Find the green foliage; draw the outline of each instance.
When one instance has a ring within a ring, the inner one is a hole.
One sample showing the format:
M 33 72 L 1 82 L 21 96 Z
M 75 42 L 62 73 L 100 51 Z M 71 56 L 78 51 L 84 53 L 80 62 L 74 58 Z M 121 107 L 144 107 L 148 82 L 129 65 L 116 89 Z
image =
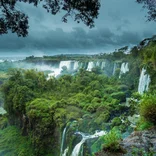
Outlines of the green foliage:
M 115 92 L 115 88 L 112 86 L 108 86 L 107 89 L 106 87 L 104 91 L 108 94 L 114 93 Z
M 142 100 L 140 104 L 140 113 L 141 117 L 142 117 L 149 122 L 154 123 L 152 124 L 156 125 L 156 95 L 154 94 L 155 95 L 149 94 L 151 95 L 145 95 Z
M 92 72 L 96 74 L 102 74 L 102 71 L 100 67 L 94 67 L 93 69 L 92 67 Z
M 120 102 L 125 102 L 126 100 L 126 96 L 124 92 L 116 92 L 111 94 L 112 98 L 118 99 Z
M 93 72 L 86 71 L 82 68 L 79 72 L 72 76 L 70 75 L 65 75 L 61 76 L 57 79 L 53 77 L 47 81 L 44 73 L 33 70 L 15 70 L 10 72 L 9 80 L 3 85 L 3 89 L 5 106 L 9 116 L 9 123 L 18 125 L 22 130 L 23 134 L 31 136 L 31 142 L 36 155 L 43 155 L 48 154 L 59 155 L 58 153 L 53 151 L 59 151 L 60 137 L 59 133 L 66 124 L 74 120 L 78 120 L 78 128 L 83 131 L 91 133 L 98 129 L 108 129 L 111 127 L 117 127 L 123 131 L 125 131 L 129 123 L 122 125 L 121 120 L 117 117 L 124 113 L 125 119 L 129 114 L 133 114 L 136 110 L 136 101 L 132 106 L 131 102 L 128 106 L 125 105 L 126 97 L 130 95 L 134 88 L 136 88 L 131 85 L 132 75 L 123 75 L 127 78 L 121 78 L 120 80 L 114 76 L 110 78 L 100 73 L 99 69 L 93 69 Z M 106 150 L 118 151 L 120 148 L 118 143 L 120 138 L 116 132 L 112 131 L 108 136 L 105 147 Z M 131 57 L 121 53 L 117 54 L 120 59 L 123 57 Z M 63 72 L 67 74 L 68 72 L 65 67 Z M 136 67 L 132 72 L 137 73 Z M 50 58 L 43 58 L 50 62 Z M 36 62 L 40 60 L 40 58 L 36 58 Z M 90 117 L 84 117 L 86 113 Z M 140 96 L 136 95 L 134 96 L 138 98 Z M 64 59 L 63 55 L 60 59 Z M 60 61 L 58 57 L 56 61 Z M 10 121 L 14 119 L 14 123 Z M 121 105 L 120 102 L 124 102 Z M 72 136 L 70 140 L 73 140 Z M 125 82 L 129 79 L 127 83 Z
M 96 116 L 95 122 L 98 124 L 102 124 L 103 122 L 107 122 L 109 120 L 110 116 L 110 112 L 107 111 L 102 113 L 97 117 Z
M 11 156 L 35 156 L 34 152 L 35 153 L 33 148 L 29 137 L 27 136 L 23 136 L 22 137 L 21 132 L 17 127 L 13 126 L 10 126 L 2 130 L 0 130 L 0 155 Z
M 131 97 L 135 99 L 140 100 L 141 99 L 141 95 L 137 92 L 133 92 L 132 96 Z
M 32 119 L 41 119 L 43 117 L 49 117 L 50 103 L 47 99 L 42 99 L 36 98 L 36 99 L 31 102 L 32 103 L 27 103 L 26 110 L 28 116 Z
M 132 150 L 131 154 L 133 155 L 131 156 L 139 156 L 137 155 L 146 156 L 155 156 L 156 152 L 152 149 L 154 148 L 150 148 L 149 151 L 145 151 L 145 149 L 143 148 L 135 148 L 135 146 Z
M 150 44 L 141 51 L 143 59 L 143 63 L 145 64 L 147 69 L 151 69 L 149 71 L 152 69 L 156 70 L 156 46 L 154 42 L 151 42 Z
M 118 117 L 117 117 L 113 118 L 113 120 L 111 122 L 113 127 L 116 126 L 118 126 L 122 124 L 121 119 Z
M 154 124 L 150 122 L 145 120 L 144 118 L 140 118 L 140 119 L 137 124 L 137 130 L 142 130 L 140 131 L 145 130 L 151 128 L 153 125 Z
M 36 155 L 40 155 L 47 154 L 49 151 L 51 147 L 52 142 L 52 138 L 54 131 L 51 129 L 54 129 L 55 125 L 55 123 L 53 120 L 53 115 L 52 117 L 53 112 L 51 109 L 49 100 L 38 98 L 34 100 L 26 105 L 26 115 L 29 120 L 29 125 L 28 123 L 24 123 L 27 125 L 23 125 L 26 127 L 28 132 L 31 137 L 31 140 L 33 145 L 35 149 L 35 153 Z
M 104 136 L 104 140 L 103 149 L 105 151 L 114 152 L 118 152 L 122 151 L 121 147 L 120 147 L 119 143 L 121 139 L 121 135 L 120 132 L 115 129 L 112 130 L 107 134 Z
M 103 137 L 99 137 L 97 141 L 93 143 L 93 145 L 91 147 L 92 154 L 93 154 L 101 150 L 102 150 L 101 144 L 103 144 Z
M 0 129 L 3 129 L 7 127 L 8 125 L 8 120 L 6 116 L 7 115 L 0 115 Z
M 94 1 L 95 0 L 91 0 L 90 3 L 82 1 L 76 2 L 75 1 L 71 2 L 67 2 L 63 0 L 60 1 L 60 3 L 56 3 L 58 2 L 54 1 L 55 0 L 48 2 L 44 0 L 43 3 L 43 8 L 49 13 L 53 15 L 55 15 L 60 12 L 63 11 L 64 13 L 62 19 L 62 21 L 66 23 L 68 21 L 67 17 L 72 16 L 73 20 L 77 22 L 78 23 L 83 22 L 85 25 L 90 27 L 90 28 L 94 27 L 94 21 L 98 16 L 99 15 L 100 3 L 98 0 Z M 11 3 L 7 2 L 9 1 L 5 1 L 0 5 L 0 9 L 1 13 L 3 10 L 4 14 L 4 15 L 1 16 L 0 26 L 1 24 L 2 31 L 0 31 L 0 34 L 5 34 L 9 32 L 7 31 L 11 31 L 12 33 L 16 33 L 20 38 L 21 36 L 26 37 L 28 34 L 28 30 L 29 26 L 28 25 L 29 21 L 29 17 L 19 9 L 18 9 L 16 1 L 14 1 Z M 26 0 L 22 2 L 26 3 L 30 3 L 37 7 L 39 5 L 39 1 L 33 0 L 30 1 Z M 28 57 L 29 60 L 35 56 L 30 56 L 32 57 Z
M 128 86 L 123 84 L 124 85 L 120 85 L 118 88 L 118 90 L 123 91 L 123 92 L 128 90 Z

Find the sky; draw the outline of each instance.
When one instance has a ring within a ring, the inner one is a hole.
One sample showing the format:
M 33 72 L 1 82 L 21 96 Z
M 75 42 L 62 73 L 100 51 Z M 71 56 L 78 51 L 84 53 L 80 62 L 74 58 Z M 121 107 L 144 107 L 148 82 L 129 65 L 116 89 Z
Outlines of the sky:
M 86 26 L 82 22 L 78 24 L 69 18 L 68 23 L 64 23 L 60 20 L 64 13 L 60 13 L 54 16 L 47 13 L 45 9 L 44 10 L 40 4 L 37 8 L 32 5 L 23 3 L 19 3 L 16 7 L 25 13 L 29 16 L 29 34 L 26 38 L 19 37 L 15 34 L 10 33 L 0 36 L 0 56 L 28 56 L 32 55 L 37 56 L 49 55 L 64 54 L 78 54 L 76 53 L 88 54 L 107 53 L 112 52 L 116 49 L 120 48 L 124 46 L 132 46 L 137 45 L 145 38 L 151 37 L 156 34 L 156 22 L 147 22 L 147 18 L 145 17 L 147 14 L 147 10 L 142 8 L 142 6 L 134 1 L 136 0 L 101 0 L 101 5 L 99 17 L 95 21 L 95 27 L 91 29 Z

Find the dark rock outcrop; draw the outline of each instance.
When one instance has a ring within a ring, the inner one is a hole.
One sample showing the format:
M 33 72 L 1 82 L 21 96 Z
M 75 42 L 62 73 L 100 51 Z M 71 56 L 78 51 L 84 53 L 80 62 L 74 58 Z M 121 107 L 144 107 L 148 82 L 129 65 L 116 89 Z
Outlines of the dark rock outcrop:
M 127 153 L 126 156 L 130 156 L 132 155 L 131 153 L 135 152 L 139 154 L 140 152 L 147 153 L 153 153 L 154 156 L 156 156 L 156 127 L 149 130 L 143 131 L 137 131 L 133 132 L 130 136 L 126 138 L 121 142 L 121 146 L 125 149 L 126 149 Z
M 155 127 L 148 130 L 142 131 L 135 131 L 128 137 L 123 140 L 120 144 L 120 145 L 126 152 L 125 154 L 121 153 L 113 153 L 106 151 L 102 151 L 95 154 L 97 156 L 135 156 L 144 156 L 148 155 L 152 156 L 156 156 L 156 127 Z

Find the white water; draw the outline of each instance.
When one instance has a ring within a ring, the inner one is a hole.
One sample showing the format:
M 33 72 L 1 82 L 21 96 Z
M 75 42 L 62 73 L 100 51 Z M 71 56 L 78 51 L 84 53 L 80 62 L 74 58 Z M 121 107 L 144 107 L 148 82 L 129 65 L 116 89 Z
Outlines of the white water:
M 114 63 L 113 74 L 114 75 L 115 75 L 116 67 L 117 67 L 116 63 Z
M 62 67 L 65 66 L 67 67 L 67 70 L 70 70 L 71 66 L 71 61 L 61 61 L 59 66 L 59 70 L 62 70 Z
M 63 148 L 65 147 L 63 147 L 65 139 L 65 138 L 67 127 L 65 127 L 63 131 L 62 136 L 61 145 L 60 156 L 63 156 L 62 152 L 63 154 Z
M 104 69 L 106 65 L 106 64 L 105 60 L 103 63 L 102 61 L 101 68 L 102 69 Z
M 147 91 L 150 83 L 150 77 L 147 73 L 146 75 L 146 71 L 143 67 L 142 69 L 139 81 L 138 90 L 139 93 L 142 94 L 145 92 L 143 91 Z
M 99 131 L 101 132 L 96 131 L 95 134 L 91 135 L 85 135 L 84 133 L 78 132 L 75 134 L 80 134 L 82 136 L 82 140 L 75 146 L 72 152 L 71 156 L 79 156 L 80 151 L 81 149 L 81 145 L 82 147 L 83 143 L 85 143 L 86 140 L 90 139 L 97 138 L 106 134 L 106 132 L 104 131 Z
M 100 62 L 98 60 L 96 63 L 97 68 L 98 67 L 100 67 Z
M 87 71 L 91 71 L 94 66 L 94 62 L 89 62 L 88 64 Z
M 56 77 L 61 73 L 62 69 L 62 67 L 66 66 L 67 68 L 67 70 L 71 70 L 71 61 L 61 61 L 59 65 L 59 68 L 56 68 L 52 67 L 49 69 L 53 72 L 48 74 L 48 79 L 51 79 L 49 78 L 53 76 Z
M 120 73 L 119 78 L 121 78 L 121 75 L 129 71 L 128 64 L 129 63 L 122 63 L 120 70 Z
M 3 63 L 4 61 L 5 60 L 1 60 L 0 58 L 0 63 Z
M 67 147 L 64 151 L 62 155 L 62 156 L 66 156 L 68 152 L 69 148 Z
M 82 145 L 86 140 L 84 137 L 75 147 L 73 151 L 71 156 L 78 156 Z
M 53 72 L 48 74 L 48 79 L 50 79 L 50 77 L 54 77 L 52 76 L 57 77 L 61 72 L 62 71 L 57 68 L 53 68 L 52 71 Z
M 2 106 L 1 108 L 0 106 L 0 115 L 3 115 L 7 113 Z
M 78 69 L 79 65 L 78 63 L 80 62 L 76 61 L 75 60 L 73 69 L 74 71 Z

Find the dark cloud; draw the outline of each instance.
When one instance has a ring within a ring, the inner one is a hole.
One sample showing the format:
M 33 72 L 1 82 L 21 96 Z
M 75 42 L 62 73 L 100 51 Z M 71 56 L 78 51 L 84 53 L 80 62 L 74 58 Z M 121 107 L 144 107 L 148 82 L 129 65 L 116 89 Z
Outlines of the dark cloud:
M 2 36 L 0 39 L 1 46 L 0 47 L 3 50 L 8 51 L 12 50 L 13 51 L 18 51 L 22 49 L 35 49 L 47 51 L 53 50 L 64 49 L 68 49 L 70 50 L 79 48 L 82 49 L 90 49 L 88 50 L 95 49 L 101 49 L 104 47 L 111 46 L 115 48 L 114 46 L 120 46 L 139 43 L 138 42 L 142 39 L 141 38 L 138 33 L 134 32 L 125 31 L 120 35 L 118 35 L 114 33 L 109 29 L 98 29 L 90 30 L 87 32 L 82 28 L 73 28 L 73 31 L 69 32 L 62 31 L 64 30 L 60 28 L 58 29 L 45 32 L 40 32 L 37 36 L 33 36 L 31 35 L 26 38 L 19 38 L 15 36 L 17 35 L 11 34 Z M 7 42 L 7 47 L 6 45 Z
M 30 27 L 29 32 L 29 36 L 25 38 L 19 38 L 14 34 L 10 33 L 6 35 L 0 36 L 0 54 L 4 53 L 7 54 L 15 53 L 28 55 L 33 54 L 53 54 L 60 53 L 87 52 L 103 52 L 112 51 L 117 48 L 127 45 L 133 45 L 137 44 L 142 40 L 147 37 L 151 37 L 155 32 L 156 23 L 152 22 L 151 23 L 147 22 L 145 17 L 146 11 L 141 8 L 143 7 L 139 5 L 132 0 L 106 0 L 102 1 L 102 5 L 99 18 L 95 21 L 97 26 L 93 29 L 89 29 L 81 23 L 79 24 L 76 23 L 70 18 L 67 24 L 61 22 L 61 18 L 63 14 L 61 12 L 59 15 L 53 16 L 49 14 L 40 6 L 37 8 L 32 5 L 27 4 L 23 3 L 16 6 L 22 11 L 28 14 Z

